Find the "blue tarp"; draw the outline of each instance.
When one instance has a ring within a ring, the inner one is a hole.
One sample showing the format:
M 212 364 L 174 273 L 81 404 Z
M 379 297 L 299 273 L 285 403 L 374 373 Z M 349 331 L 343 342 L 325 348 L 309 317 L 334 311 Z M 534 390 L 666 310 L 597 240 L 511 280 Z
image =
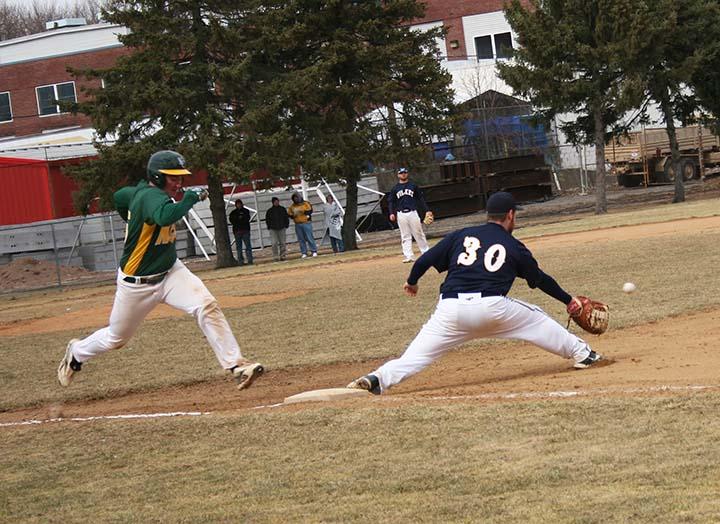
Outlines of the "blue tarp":
M 533 148 L 542 148 L 547 147 L 548 141 L 545 128 L 542 124 L 532 125 L 529 121 L 531 117 L 523 116 L 511 116 L 507 117 L 498 117 L 486 120 L 466 120 L 463 125 L 466 145 L 473 142 L 481 146 L 486 137 L 490 143 L 501 143 L 519 150 Z
M 445 160 L 447 155 L 451 153 L 451 149 L 450 142 L 444 141 L 442 142 L 437 142 L 432 144 L 433 152 L 433 158 L 440 161 Z

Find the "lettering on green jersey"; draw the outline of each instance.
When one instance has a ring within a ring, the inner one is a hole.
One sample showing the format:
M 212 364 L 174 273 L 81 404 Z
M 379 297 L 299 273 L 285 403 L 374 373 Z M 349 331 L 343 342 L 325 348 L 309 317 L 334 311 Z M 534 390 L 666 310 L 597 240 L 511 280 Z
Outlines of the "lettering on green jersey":
M 156 240 L 155 245 L 160 245 L 169 244 L 175 242 L 176 238 L 176 228 L 175 224 L 171 224 L 173 225 L 163 227 L 161 228 Z
M 131 213 L 130 210 L 128 210 L 127 215 L 127 221 L 125 225 L 125 236 L 124 240 L 127 244 L 129 232 L 129 226 L 131 217 Z

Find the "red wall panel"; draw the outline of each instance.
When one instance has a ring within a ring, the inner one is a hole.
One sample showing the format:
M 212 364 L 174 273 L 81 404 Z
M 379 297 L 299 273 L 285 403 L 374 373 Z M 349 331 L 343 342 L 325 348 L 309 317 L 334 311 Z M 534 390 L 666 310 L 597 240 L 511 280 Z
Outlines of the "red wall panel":
M 0 158 L 0 225 L 20 224 L 52 219 L 53 215 L 47 164 L 43 162 L 27 160 L 9 160 Z
M 63 174 L 61 165 L 53 164 L 49 170 L 50 192 L 54 218 L 61 218 L 75 216 L 80 214 L 75 210 L 72 197 L 72 193 L 78 190 L 78 186 L 76 182 L 68 176 Z

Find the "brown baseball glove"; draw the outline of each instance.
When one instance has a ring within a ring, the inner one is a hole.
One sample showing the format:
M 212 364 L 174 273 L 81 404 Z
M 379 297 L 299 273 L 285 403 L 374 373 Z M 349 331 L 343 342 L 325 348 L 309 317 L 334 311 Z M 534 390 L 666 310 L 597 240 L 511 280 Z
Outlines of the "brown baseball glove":
M 425 215 L 423 221 L 424 224 L 427 225 L 431 224 L 434 220 L 434 216 L 432 212 L 428 211 Z
M 592 334 L 602 334 L 607 330 L 609 322 L 609 306 L 602 302 L 594 300 L 584 296 L 578 296 L 573 298 L 566 308 L 572 320 L 584 330 Z

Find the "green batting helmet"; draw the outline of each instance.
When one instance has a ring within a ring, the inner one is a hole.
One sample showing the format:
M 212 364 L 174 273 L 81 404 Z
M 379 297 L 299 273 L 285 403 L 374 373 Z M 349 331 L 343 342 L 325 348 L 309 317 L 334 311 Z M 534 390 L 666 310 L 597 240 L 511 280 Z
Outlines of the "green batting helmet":
M 160 188 L 164 188 L 166 181 L 165 175 L 189 175 L 192 173 L 187 169 L 184 157 L 175 151 L 163 150 L 152 154 L 147 165 L 147 179 Z

